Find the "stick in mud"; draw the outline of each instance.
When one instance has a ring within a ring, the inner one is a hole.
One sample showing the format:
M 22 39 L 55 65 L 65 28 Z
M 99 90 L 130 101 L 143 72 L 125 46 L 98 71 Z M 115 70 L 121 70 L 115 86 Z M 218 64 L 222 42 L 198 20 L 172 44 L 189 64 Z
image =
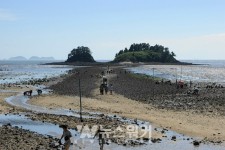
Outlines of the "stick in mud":
M 80 102 L 80 122 L 83 122 L 82 117 L 82 106 L 81 95 L 81 91 L 80 78 L 79 80 L 79 88 Z

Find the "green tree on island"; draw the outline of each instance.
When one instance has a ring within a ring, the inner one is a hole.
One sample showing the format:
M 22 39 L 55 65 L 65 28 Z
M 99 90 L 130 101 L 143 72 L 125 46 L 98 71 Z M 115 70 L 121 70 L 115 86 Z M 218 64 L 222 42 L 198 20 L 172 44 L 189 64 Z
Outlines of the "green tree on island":
M 90 49 L 88 47 L 80 46 L 81 47 L 74 48 L 70 53 L 69 55 L 68 53 L 68 58 L 66 62 L 95 62 L 95 61 L 91 54 L 92 54 Z
M 151 46 L 147 43 L 144 43 L 136 44 L 135 43 L 131 45 L 129 49 L 125 48 L 124 50 L 120 50 L 116 55 L 114 61 L 115 62 L 131 61 L 132 62 L 158 62 L 173 63 L 180 62 L 176 60 L 175 57 L 176 56 L 174 52 L 170 52 L 168 48 L 161 45 L 157 45 Z

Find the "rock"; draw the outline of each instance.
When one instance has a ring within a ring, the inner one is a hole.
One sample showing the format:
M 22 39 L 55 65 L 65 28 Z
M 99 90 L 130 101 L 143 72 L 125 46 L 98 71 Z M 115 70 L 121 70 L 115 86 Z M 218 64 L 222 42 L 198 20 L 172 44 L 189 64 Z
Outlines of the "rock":
M 172 136 L 171 140 L 176 141 L 176 136 Z
M 151 139 L 147 138 L 143 138 L 144 141 L 149 141 Z
M 11 127 L 12 125 L 9 123 L 6 125 Z
M 158 143 L 162 140 L 158 138 L 156 138 L 158 139 L 153 138 L 152 140 L 151 138 L 152 143 Z
M 104 114 L 100 114 L 99 117 L 104 117 L 105 115 Z
M 193 145 L 195 146 L 199 146 L 200 144 L 200 142 L 198 141 L 193 141 Z

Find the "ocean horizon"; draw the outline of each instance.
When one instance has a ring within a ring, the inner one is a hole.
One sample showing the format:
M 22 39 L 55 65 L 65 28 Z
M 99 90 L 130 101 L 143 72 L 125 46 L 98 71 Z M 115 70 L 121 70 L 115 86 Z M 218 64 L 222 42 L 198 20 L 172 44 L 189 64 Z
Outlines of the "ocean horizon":
M 202 82 L 210 82 L 225 83 L 225 60 L 179 60 L 185 62 L 196 64 L 201 64 L 196 66 L 190 65 L 186 66 L 182 65 L 159 65 L 161 66 L 155 65 L 140 65 L 139 67 L 135 67 L 127 68 L 131 71 L 135 73 L 139 73 L 153 76 L 152 68 L 155 68 L 154 76 L 174 81 L 178 79 L 189 82 L 189 81 Z M 66 73 L 71 67 L 64 65 L 57 66 L 51 65 L 41 65 L 43 64 L 53 62 L 59 62 L 63 60 L 47 61 L 28 61 L 30 60 L 22 61 L 0 60 L 0 83 L 14 83 L 32 79 L 51 77 Z M 110 60 L 100 60 L 97 62 L 106 62 Z

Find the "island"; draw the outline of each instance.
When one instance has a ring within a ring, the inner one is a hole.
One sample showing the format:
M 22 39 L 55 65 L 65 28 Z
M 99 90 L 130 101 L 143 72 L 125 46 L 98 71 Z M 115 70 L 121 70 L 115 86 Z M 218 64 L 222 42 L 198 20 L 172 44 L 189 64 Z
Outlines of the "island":
M 66 62 L 91 62 L 89 63 L 95 62 L 94 58 L 93 58 L 91 50 L 87 47 L 82 46 L 78 46 L 78 47 L 73 49 L 68 55 L 68 60 L 67 58 Z
M 153 62 L 172 63 L 179 63 L 179 61 L 175 59 L 175 55 L 176 56 L 174 52 L 170 52 L 168 48 L 161 45 L 155 44 L 157 45 L 152 46 L 151 47 L 149 43 L 145 43 L 135 44 L 135 43 L 131 45 L 129 49 L 125 48 L 124 50 L 121 50 L 117 53 L 113 62 Z
M 26 61 L 27 59 L 25 57 L 21 56 L 16 56 L 18 57 L 13 57 L 9 58 L 9 60 L 14 61 Z

